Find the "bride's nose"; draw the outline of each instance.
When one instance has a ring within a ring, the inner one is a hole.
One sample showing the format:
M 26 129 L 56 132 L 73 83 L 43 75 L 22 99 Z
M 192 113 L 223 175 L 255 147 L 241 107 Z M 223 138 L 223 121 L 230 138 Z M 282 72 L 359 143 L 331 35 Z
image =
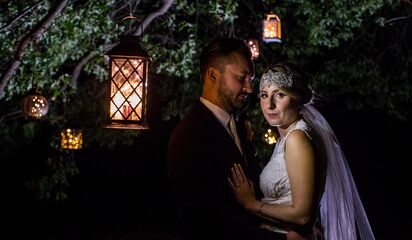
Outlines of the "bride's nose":
M 275 109 L 276 107 L 275 99 L 272 97 L 268 99 L 267 105 L 268 109 Z
M 276 107 L 276 105 L 274 99 L 268 98 L 264 100 L 266 100 L 263 104 L 262 102 L 262 106 L 263 106 L 268 109 L 275 109 Z

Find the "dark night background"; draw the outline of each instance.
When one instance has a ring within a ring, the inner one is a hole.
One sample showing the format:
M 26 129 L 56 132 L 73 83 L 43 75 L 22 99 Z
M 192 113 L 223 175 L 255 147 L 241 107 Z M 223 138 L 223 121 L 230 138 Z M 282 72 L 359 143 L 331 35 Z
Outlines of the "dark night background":
M 2 204 L 7 214 L 2 214 L 5 228 L 18 238 L 27 237 L 36 239 L 176 239 L 176 210 L 168 181 L 165 161 L 168 138 L 177 121 L 163 122 L 160 117 L 161 104 L 153 93 L 151 99 L 150 117 L 151 129 L 143 132 L 141 136 L 135 139 L 133 146 L 117 146 L 113 151 L 97 146 L 75 152 L 76 160 L 80 170 L 80 174 L 70 179 L 69 199 L 62 203 L 34 200 L 32 194 L 24 185 L 24 176 L 35 167 L 36 158 L 42 155 L 41 151 L 34 146 L 27 146 L 14 157 L 28 165 L 23 172 L 19 171 L 20 167 L 6 162 L 2 167 L 8 189 L 2 198 L 8 200 Z M 406 191 L 409 187 L 408 163 L 410 146 L 411 123 L 388 117 L 376 111 L 343 111 L 344 107 L 337 102 L 324 104 L 320 109 L 329 121 L 342 146 L 352 170 L 357 186 L 371 225 L 377 239 L 404 239 L 411 225 L 409 202 Z

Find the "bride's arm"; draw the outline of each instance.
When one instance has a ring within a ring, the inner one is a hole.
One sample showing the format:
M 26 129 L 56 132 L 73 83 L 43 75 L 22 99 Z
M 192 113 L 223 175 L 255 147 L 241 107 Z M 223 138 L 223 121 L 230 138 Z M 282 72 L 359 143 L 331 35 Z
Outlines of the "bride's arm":
M 313 147 L 309 139 L 303 131 L 294 131 L 289 134 L 285 147 L 285 153 L 286 165 L 289 177 L 292 195 L 292 204 L 288 205 L 270 204 L 264 203 L 255 198 L 253 186 L 247 179 L 240 166 L 233 167 L 232 176 L 233 181 L 229 181 L 232 188 L 239 203 L 249 211 L 275 223 L 279 224 L 283 226 L 287 225 L 294 226 L 302 226 L 308 223 L 313 218 L 316 211 L 317 204 L 315 200 L 315 155 Z

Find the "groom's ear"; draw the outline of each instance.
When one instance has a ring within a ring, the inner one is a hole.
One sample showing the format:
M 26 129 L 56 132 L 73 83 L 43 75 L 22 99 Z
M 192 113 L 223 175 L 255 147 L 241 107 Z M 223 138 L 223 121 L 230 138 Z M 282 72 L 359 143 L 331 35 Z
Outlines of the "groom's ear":
M 216 81 L 219 77 L 220 78 L 221 73 L 220 72 L 217 68 L 213 67 L 209 67 L 206 72 L 207 79 L 208 78 L 212 80 L 212 81 Z

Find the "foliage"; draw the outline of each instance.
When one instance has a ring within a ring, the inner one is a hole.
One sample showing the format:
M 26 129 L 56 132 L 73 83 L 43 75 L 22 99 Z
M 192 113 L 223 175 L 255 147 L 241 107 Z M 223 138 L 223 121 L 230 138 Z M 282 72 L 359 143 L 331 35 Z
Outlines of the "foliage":
M 50 28 L 41 37 L 39 41 L 31 45 L 14 77 L 7 86 L 4 109 L 19 111 L 21 99 L 30 92 L 35 90 L 48 97 L 50 108 L 46 118 L 47 123 L 32 121 L 24 125 L 24 134 L 25 144 L 34 143 L 40 136 L 35 133 L 39 131 L 40 125 L 46 124 L 55 131 L 55 135 L 59 136 L 59 131 L 64 128 L 71 127 L 83 129 L 85 138 L 84 147 L 95 144 L 113 148 L 117 143 L 130 144 L 139 133 L 128 131 L 118 131 L 103 129 L 105 122 L 104 99 L 107 93 L 107 86 L 104 82 L 107 76 L 106 63 L 103 57 L 103 45 L 116 41 L 119 29 L 115 22 L 109 19 L 111 1 L 88 1 L 82 5 L 71 4 L 65 8 L 64 13 L 56 19 Z M 74 158 L 69 154 L 65 154 L 58 150 L 57 139 L 50 143 L 47 151 L 51 153 L 44 160 L 43 176 L 33 178 L 28 184 L 37 194 L 41 198 L 61 200 L 65 199 L 64 187 L 68 185 L 68 177 L 75 175 L 78 171 Z M 46 1 L 36 13 L 29 18 L 18 22 L 12 31 L 5 31 L 0 35 L 0 39 L 8 44 L 2 45 L 1 53 L 2 59 L 9 59 L 17 43 L 30 26 L 36 25 L 49 9 Z M 74 65 L 91 51 L 99 51 L 101 56 L 85 66 L 85 77 L 77 83 L 77 90 L 73 85 L 71 77 Z M 2 137 L 1 146 L 16 145 L 15 140 L 19 134 L 18 128 L 20 121 L 5 121 L 0 123 L 2 128 Z M 10 2 L 7 7 L 10 7 L 9 16 L 2 16 L 1 26 L 9 22 L 11 17 L 17 15 L 22 8 L 14 5 L 21 4 Z M 7 65 L 6 61 L 2 63 L 2 68 Z M 1 114 L 8 113 L 2 110 Z
M 278 14 L 282 21 L 283 39 L 281 44 L 261 42 L 260 57 L 255 63 L 257 73 L 255 83 L 259 81 L 259 75 L 269 64 L 280 61 L 290 61 L 304 69 L 317 93 L 327 102 L 341 101 L 350 109 L 373 108 L 409 121 L 411 102 L 411 86 L 409 82 L 411 59 L 411 4 L 407 1 L 378 0 L 374 1 L 328 1 L 288 0 L 284 1 L 222 0 L 201 1 L 176 0 L 166 14 L 160 16 L 147 27 L 141 37 L 142 45 L 152 59 L 150 72 L 164 103 L 168 103 L 162 111 L 164 121 L 181 118 L 201 92 L 198 64 L 199 51 L 205 44 L 217 36 L 248 37 L 260 37 L 262 21 L 265 13 L 272 11 Z M 119 24 L 121 19 L 130 13 L 142 18 L 162 7 L 163 1 L 99 0 L 77 1 L 70 1 L 63 12 L 41 36 L 40 40 L 30 44 L 19 68 L 7 86 L 5 98 L 0 99 L 0 147 L 5 149 L 1 156 L 9 157 L 20 148 L 34 143 L 42 136 L 50 141 L 43 143 L 49 154 L 42 159 L 43 168 L 28 185 L 42 198 L 63 199 L 70 177 L 78 173 L 74 155 L 58 150 L 56 143 L 59 139 L 45 137 L 44 128 L 55 137 L 62 128 L 70 126 L 84 129 L 85 149 L 92 145 L 112 148 L 117 144 L 131 144 L 138 133 L 134 132 L 103 129 L 105 114 L 104 98 L 107 94 L 107 61 L 103 57 L 108 45 L 116 42 L 119 34 L 126 31 L 126 27 Z M 46 15 L 55 1 L 2 1 L 0 19 L 0 57 L 0 75 L 7 68 L 21 38 Z M 49 97 L 50 109 L 46 119 L 36 121 L 27 119 L 19 112 L 21 99 L 34 89 Z M 272 151 L 259 140 L 266 127 L 255 98 L 247 113 L 255 128 L 255 139 L 262 160 Z M 73 81 L 73 72 L 78 63 L 92 52 L 96 54 L 84 67 L 79 79 Z

